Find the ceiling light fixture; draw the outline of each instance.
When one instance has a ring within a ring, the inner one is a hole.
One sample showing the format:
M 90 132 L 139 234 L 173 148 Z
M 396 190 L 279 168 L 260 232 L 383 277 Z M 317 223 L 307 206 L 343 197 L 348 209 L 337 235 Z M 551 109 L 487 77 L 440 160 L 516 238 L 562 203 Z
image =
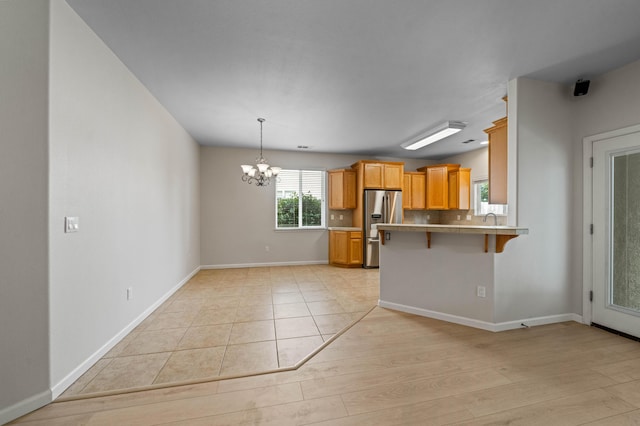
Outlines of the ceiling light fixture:
M 481 140 L 480 145 L 488 145 L 489 143 L 489 141 L 487 140 L 483 141 L 482 142 Z
M 243 173 L 242 177 L 242 181 L 251 184 L 255 183 L 256 186 L 265 186 L 269 185 L 272 177 L 276 178 L 281 169 L 282 168 L 269 166 L 266 159 L 263 156 L 262 129 L 265 118 L 258 118 L 257 120 L 260 124 L 260 156 L 256 158 L 256 165 L 241 165 Z
M 465 128 L 466 124 L 462 122 L 452 121 L 447 121 L 429 130 L 420 136 L 417 140 L 413 140 L 403 143 L 401 147 L 408 150 L 416 150 L 454 134 Z

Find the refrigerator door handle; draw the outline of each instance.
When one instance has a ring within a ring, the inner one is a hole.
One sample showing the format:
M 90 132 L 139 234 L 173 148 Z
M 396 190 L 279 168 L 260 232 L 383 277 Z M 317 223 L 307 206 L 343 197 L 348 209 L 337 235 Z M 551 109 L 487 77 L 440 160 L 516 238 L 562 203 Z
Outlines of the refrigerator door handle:
M 385 214 L 384 223 L 388 223 L 389 221 L 389 194 L 385 194 L 384 201 L 384 206 Z

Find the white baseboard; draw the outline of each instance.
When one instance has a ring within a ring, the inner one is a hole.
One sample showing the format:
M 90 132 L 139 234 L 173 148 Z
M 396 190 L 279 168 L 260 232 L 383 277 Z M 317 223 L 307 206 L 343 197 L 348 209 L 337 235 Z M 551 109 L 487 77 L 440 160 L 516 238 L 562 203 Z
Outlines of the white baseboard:
M 499 323 L 493 323 L 465 317 L 448 314 L 386 301 L 379 300 L 377 304 L 381 307 L 431 318 L 467 326 L 494 332 L 498 332 L 520 328 L 524 325 L 528 327 L 569 321 L 573 321 L 582 323 L 582 317 L 577 314 L 563 314 L 540 317 L 528 318 Z
M 50 391 L 47 390 L 42 392 L 0 410 L 0 425 L 3 425 L 9 422 L 33 411 L 51 402 L 53 399 Z
M 52 386 L 51 390 L 52 400 L 56 398 L 60 395 L 118 343 L 172 295 L 191 279 L 202 267 L 197 267 L 182 280 L 144 311 L 130 323 L 107 342 L 99 349 L 82 363 L 79 365 L 59 382 Z
M 328 260 L 321 260 L 319 261 L 316 260 L 312 261 L 304 261 L 282 262 L 254 263 L 230 264 L 208 265 L 202 265 L 201 269 L 205 270 L 214 269 L 230 269 L 241 268 L 264 267 L 287 266 L 314 265 L 323 264 L 328 264 Z
M 524 325 L 529 327 L 571 321 L 582 323 L 582 316 L 574 313 L 565 313 L 567 314 L 562 314 L 539 317 L 526 318 L 518 320 L 494 324 L 497 332 L 502 331 L 520 328 Z

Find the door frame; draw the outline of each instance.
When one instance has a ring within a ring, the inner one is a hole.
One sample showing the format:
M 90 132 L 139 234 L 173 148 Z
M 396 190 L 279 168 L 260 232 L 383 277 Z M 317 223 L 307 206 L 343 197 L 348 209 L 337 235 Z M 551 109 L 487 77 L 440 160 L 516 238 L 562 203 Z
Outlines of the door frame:
M 593 239 L 590 231 L 590 227 L 593 222 L 593 170 L 591 162 L 593 155 L 593 146 L 594 142 L 600 141 L 640 132 L 640 124 L 611 131 L 589 136 L 583 138 L 583 234 L 582 238 L 583 256 L 582 268 L 583 278 L 583 306 L 582 323 L 590 325 L 592 321 L 592 304 L 590 300 L 590 293 L 593 289 L 592 259 L 593 251 Z

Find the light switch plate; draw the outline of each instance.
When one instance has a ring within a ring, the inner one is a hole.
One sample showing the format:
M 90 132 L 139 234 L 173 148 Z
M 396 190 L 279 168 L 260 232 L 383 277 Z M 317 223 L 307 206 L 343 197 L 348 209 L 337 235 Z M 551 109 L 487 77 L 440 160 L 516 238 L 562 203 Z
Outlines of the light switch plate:
M 79 230 L 79 217 L 65 217 L 65 233 L 71 233 L 78 232 Z

